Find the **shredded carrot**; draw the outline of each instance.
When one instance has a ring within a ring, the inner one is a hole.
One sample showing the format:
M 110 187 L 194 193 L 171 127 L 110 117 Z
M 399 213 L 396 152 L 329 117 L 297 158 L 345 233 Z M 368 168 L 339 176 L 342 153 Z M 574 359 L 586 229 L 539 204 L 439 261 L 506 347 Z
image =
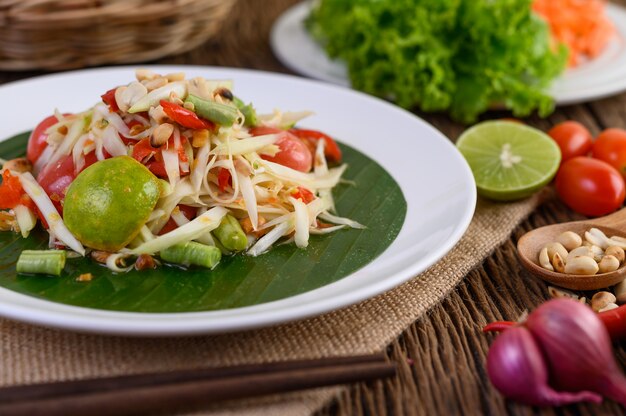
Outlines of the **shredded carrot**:
M 614 26 L 606 16 L 604 10 L 605 0 L 533 0 L 533 10 L 548 21 L 553 38 L 558 42 L 564 43 L 569 49 L 569 67 L 577 66 L 583 59 L 591 59 L 599 55 L 605 48 L 615 32 Z

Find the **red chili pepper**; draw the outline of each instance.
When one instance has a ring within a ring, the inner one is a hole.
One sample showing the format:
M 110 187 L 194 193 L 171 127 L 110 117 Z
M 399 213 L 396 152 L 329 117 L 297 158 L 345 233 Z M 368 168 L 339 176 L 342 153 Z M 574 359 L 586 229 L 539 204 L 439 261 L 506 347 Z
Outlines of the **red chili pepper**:
M 296 199 L 300 199 L 306 204 L 307 204 L 315 199 L 315 195 L 309 190 L 303 187 L 299 186 L 297 189 L 292 192 L 292 197 Z
M 110 110 L 115 112 L 119 111 L 119 108 L 116 102 L 115 95 L 115 93 L 118 87 L 115 87 L 115 88 L 108 90 L 105 94 L 101 95 L 102 101 L 109 106 Z
M 497 321 L 488 324 L 483 328 L 483 332 L 497 332 L 502 331 L 511 327 L 517 324 L 516 322 L 506 321 Z
M 606 327 L 612 341 L 626 340 L 626 304 L 619 307 L 608 311 L 602 312 L 597 315 Z M 496 332 L 505 330 L 517 324 L 516 322 L 504 321 L 498 321 L 487 324 L 483 329 L 483 332 Z
M 599 313 L 598 316 L 604 324 L 608 331 L 612 341 L 626 340 L 626 304 L 619 307 L 608 311 Z
M 325 156 L 330 161 L 337 162 L 341 162 L 342 156 L 342 152 L 334 139 L 322 132 L 314 130 L 292 128 L 289 131 L 296 136 L 312 145 L 315 148 L 320 139 L 325 141 Z
M 211 130 L 215 127 L 214 124 L 209 121 L 201 119 L 194 112 L 174 103 L 169 102 L 161 99 L 160 104 L 167 116 L 177 123 L 184 127 L 198 130 L 201 129 L 207 129 Z

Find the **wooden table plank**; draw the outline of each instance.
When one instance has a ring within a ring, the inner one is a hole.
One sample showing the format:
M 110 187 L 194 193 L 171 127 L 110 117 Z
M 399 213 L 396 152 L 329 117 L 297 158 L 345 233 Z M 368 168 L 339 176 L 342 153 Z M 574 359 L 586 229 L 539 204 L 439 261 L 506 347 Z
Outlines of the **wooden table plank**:
M 493 335 L 483 335 L 480 328 L 488 322 L 501 319 L 514 320 L 526 310 L 534 307 L 548 298 L 547 286 L 524 271 L 516 260 L 515 241 L 521 234 L 537 226 L 580 218 L 554 199 L 539 209 L 515 231 L 512 237 L 479 267 L 472 271 L 453 293 L 427 315 L 409 328 L 390 346 L 388 354 L 397 363 L 400 370 L 397 378 L 386 381 L 358 385 L 351 389 L 338 401 L 322 411 L 320 415 L 425 415 L 451 414 L 468 415 L 480 414 L 501 415 L 574 415 L 625 414 L 624 409 L 612 402 L 606 401 L 601 406 L 589 405 L 569 406 L 557 409 L 538 409 L 520 405 L 503 399 L 487 380 L 485 369 L 485 356 Z M 219 36 L 191 52 L 159 60 L 153 63 L 232 66 L 290 73 L 272 54 L 269 45 L 269 33 L 274 19 L 298 0 L 239 0 L 238 5 Z M 590 103 L 560 108 L 545 121 L 533 116 L 527 120 L 529 124 L 545 130 L 555 123 L 568 119 L 576 119 L 589 127 L 594 134 L 607 127 L 626 127 L 626 94 Z M 465 127 L 452 122 L 444 115 L 418 114 L 454 140 Z M 0 72 L 0 84 L 40 74 L 34 71 L 16 73 Z M 483 118 L 496 118 L 510 116 L 508 112 L 492 112 Z M 621 347 L 617 351 L 620 362 L 626 364 L 626 351 Z M 407 359 L 414 360 L 410 366 Z

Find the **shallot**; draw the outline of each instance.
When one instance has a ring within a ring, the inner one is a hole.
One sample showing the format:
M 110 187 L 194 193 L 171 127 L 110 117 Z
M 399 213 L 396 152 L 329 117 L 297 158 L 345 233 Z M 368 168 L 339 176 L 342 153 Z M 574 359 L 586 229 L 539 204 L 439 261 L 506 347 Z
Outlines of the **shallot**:
M 554 385 L 569 391 L 589 390 L 601 394 L 626 406 L 626 379 L 618 367 L 612 352 L 609 335 L 603 323 L 591 309 L 573 300 L 560 298 L 546 302 L 530 314 L 525 324 L 546 357 L 550 373 L 550 378 Z
M 508 328 L 496 338 L 489 351 L 487 358 L 487 369 L 491 382 L 505 396 L 530 405 L 541 406 L 557 406 L 584 401 L 599 403 L 603 400 L 600 396 L 592 392 L 584 391 L 573 393 L 556 391 L 548 385 L 548 374 L 544 357 L 528 329 L 518 326 Z

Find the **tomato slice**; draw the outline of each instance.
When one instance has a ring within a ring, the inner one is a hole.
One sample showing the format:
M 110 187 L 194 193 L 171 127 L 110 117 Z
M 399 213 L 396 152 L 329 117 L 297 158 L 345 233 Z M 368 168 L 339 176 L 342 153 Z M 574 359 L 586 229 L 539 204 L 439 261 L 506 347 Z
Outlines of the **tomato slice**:
M 156 148 L 151 145 L 148 137 L 137 142 L 133 148 L 132 157 L 144 165 L 156 176 L 160 178 L 168 178 L 162 156 L 162 148 Z M 186 139 L 181 136 L 181 144 L 178 149 L 179 162 L 188 162 L 188 158 L 184 150 L 183 143 L 184 145 Z M 170 146 L 174 146 L 174 142 L 173 138 L 170 138 L 167 145 Z M 180 173 L 183 176 L 187 175 L 191 172 L 182 172 L 182 169 Z
M 296 199 L 301 199 L 306 205 L 315 199 L 315 195 L 309 190 L 303 187 L 299 186 L 298 185 L 297 189 L 292 192 L 292 197 Z
M 105 94 L 101 95 L 101 98 L 104 103 L 108 105 L 111 111 L 115 112 L 119 111 L 119 108 L 116 101 L 115 96 L 116 91 L 118 87 L 116 87 L 107 91 Z
M 161 99 L 160 104 L 167 116 L 177 123 L 184 127 L 198 130 L 203 129 L 213 130 L 215 126 L 212 122 L 205 120 L 199 118 L 196 113 L 177 104 Z
M 185 205 L 177 205 L 180 210 L 186 218 L 190 220 L 196 217 L 197 209 L 198 208 Z M 165 234 L 179 227 L 178 226 L 174 219 L 170 218 L 168 221 L 158 234 L 161 235 Z
M 306 141 L 312 144 L 314 149 L 315 149 L 319 140 L 325 140 L 325 155 L 327 160 L 338 163 L 341 162 L 342 156 L 341 150 L 335 140 L 326 134 L 316 130 L 301 129 L 293 128 L 288 131 L 301 139 Z
M 260 155 L 263 159 L 303 172 L 309 172 L 312 167 L 313 155 L 305 143 L 300 139 L 287 131 L 272 127 L 264 126 L 258 126 L 249 131 L 254 136 L 273 134 L 279 134 L 278 140 L 274 143 L 281 149 L 274 156 Z
M 220 192 L 225 192 L 227 187 L 230 185 L 232 180 L 231 175 L 229 170 L 225 168 L 220 168 L 219 172 L 218 173 L 218 184 Z

